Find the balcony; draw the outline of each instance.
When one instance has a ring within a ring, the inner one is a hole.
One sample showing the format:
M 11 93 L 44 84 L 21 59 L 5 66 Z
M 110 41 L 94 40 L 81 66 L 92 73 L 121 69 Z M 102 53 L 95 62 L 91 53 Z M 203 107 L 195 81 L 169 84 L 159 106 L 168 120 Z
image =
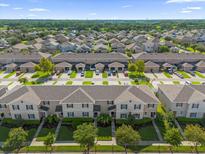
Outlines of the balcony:
M 94 105 L 93 110 L 95 112 L 100 112 L 101 110 L 101 106 L 99 105 Z
M 108 107 L 108 111 L 115 110 L 116 109 L 116 105 L 113 105 Z

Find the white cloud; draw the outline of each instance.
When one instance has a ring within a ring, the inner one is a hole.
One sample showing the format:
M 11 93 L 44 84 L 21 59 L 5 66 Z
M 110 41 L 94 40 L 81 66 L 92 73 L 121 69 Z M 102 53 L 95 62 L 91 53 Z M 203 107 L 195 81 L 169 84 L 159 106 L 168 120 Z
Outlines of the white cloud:
M 167 0 L 166 3 L 187 3 L 200 2 L 205 2 L 205 0 Z
M 188 7 L 184 9 L 191 10 L 201 10 L 203 8 L 199 7 Z
M 180 11 L 180 13 L 187 14 L 188 13 L 192 13 L 194 11 L 190 10 L 184 10 Z
M 94 12 L 92 12 L 88 14 L 91 16 L 96 16 L 98 14 Z
M 133 6 L 131 5 L 126 5 L 122 6 L 122 8 L 129 8 Z
M 33 8 L 28 10 L 31 12 L 48 12 L 50 10 L 43 8 Z
M 11 5 L 4 3 L 0 3 L 0 7 L 9 7 Z
M 22 10 L 24 8 L 17 7 L 12 9 L 16 10 Z
M 28 17 L 36 17 L 38 15 L 34 14 L 28 14 Z

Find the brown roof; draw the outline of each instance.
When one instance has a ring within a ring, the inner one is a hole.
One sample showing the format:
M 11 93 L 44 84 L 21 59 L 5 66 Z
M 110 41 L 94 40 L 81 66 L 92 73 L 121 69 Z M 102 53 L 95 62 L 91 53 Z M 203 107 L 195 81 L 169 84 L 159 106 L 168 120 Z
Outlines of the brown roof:
M 55 67 L 64 67 L 62 68 L 68 67 L 72 67 L 72 64 L 66 62 L 62 62 L 57 64 L 56 63 Z
M 145 67 L 159 67 L 161 66 L 151 61 L 147 61 L 145 64 Z
M 28 67 L 32 68 L 36 66 L 36 64 L 32 62 L 28 62 L 28 63 L 21 64 L 20 67 L 24 67 L 28 68 Z
M 110 64 L 109 63 L 108 67 L 125 67 L 125 65 L 121 63 L 117 62 L 114 62 Z

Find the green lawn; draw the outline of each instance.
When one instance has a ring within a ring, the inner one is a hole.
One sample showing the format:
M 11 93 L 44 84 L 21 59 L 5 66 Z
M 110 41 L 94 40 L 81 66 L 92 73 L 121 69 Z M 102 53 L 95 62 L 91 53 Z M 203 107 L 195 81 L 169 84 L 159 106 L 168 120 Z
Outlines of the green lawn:
M 73 81 L 69 80 L 66 82 L 66 85 L 72 85 L 73 83 Z
M 50 76 L 50 73 L 49 72 L 45 72 L 37 71 L 36 73 L 31 76 L 31 78 L 46 78 Z
M 8 133 L 9 135 L 10 128 L 5 127 L 1 126 L 0 127 L 0 140 L 1 142 L 6 140 L 8 137 Z
M 108 141 L 112 140 L 112 135 L 111 126 L 107 127 L 97 127 L 98 129 L 98 135 L 97 139 L 99 140 Z
M 83 85 L 93 85 L 92 81 L 85 81 L 84 80 Z
M 74 129 L 70 126 L 61 126 L 57 139 L 59 141 L 73 141 L 73 133 Z
M 85 78 L 93 78 L 93 71 L 85 71 Z
M 141 139 L 147 141 L 148 140 L 153 141 L 157 141 L 158 139 L 156 132 L 153 126 L 151 125 L 147 125 L 149 126 L 145 126 L 141 128 L 138 130 L 141 136 Z
M 198 81 L 192 81 L 191 83 L 194 85 L 200 85 L 202 83 Z
M 103 85 L 109 85 L 109 82 L 107 81 L 103 81 Z
M 167 72 L 163 72 L 164 75 L 168 78 L 172 78 L 171 74 L 170 74 Z
M 178 81 L 173 81 L 173 84 L 178 85 L 181 83 Z
M 197 71 L 195 71 L 195 74 L 201 78 L 205 78 L 205 75 L 204 75 L 201 73 Z
M 108 73 L 107 72 L 103 72 L 102 74 L 102 78 L 108 78 Z
M 189 74 L 183 71 L 176 71 L 184 77 L 182 78 L 191 78 Z
M 9 78 L 17 73 L 15 72 L 17 71 L 14 71 L 10 73 L 3 77 L 5 78 Z
M 48 128 L 50 129 L 46 128 L 42 128 L 37 138 L 37 141 L 44 141 L 46 137 L 49 133 L 50 132 L 55 134 L 55 128 Z
M 6 71 L 0 70 L 0 74 L 4 73 Z
M 70 73 L 70 78 L 76 78 L 77 74 L 76 71 L 72 71 L 71 75 Z

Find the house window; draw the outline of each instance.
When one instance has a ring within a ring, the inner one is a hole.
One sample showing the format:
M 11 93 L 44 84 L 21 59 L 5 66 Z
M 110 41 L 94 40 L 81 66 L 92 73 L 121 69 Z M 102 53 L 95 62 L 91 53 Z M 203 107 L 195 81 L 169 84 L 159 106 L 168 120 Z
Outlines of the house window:
M 155 105 L 153 104 L 148 104 L 148 108 L 154 108 Z
M 183 105 L 183 103 L 176 103 L 176 107 L 182 107 Z
M 127 114 L 122 114 L 121 113 L 120 118 L 125 119 L 127 118 Z
M 5 103 L 5 105 L 1 104 L 0 105 L 0 110 L 2 108 L 6 108 L 7 107 Z
M 15 119 L 22 119 L 22 118 L 21 114 L 14 114 Z
M 26 109 L 29 110 L 33 110 L 33 105 L 26 105 Z
M 73 108 L 73 104 L 67 104 L 67 108 Z
M 114 101 L 107 101 L 107 105 L 113 105 L 114 103 Z
M 192 104 L 192 108 L 199 108 L 199 104 Z
M 197 113 L 190 113 L 190 117 L 192 118 L 196 118 L 197 117 Z
M 13 110 L 20 110 L 20 109 L 19 105 L 12 105 Z
M 136 119 L 140 119 L 140 114 L 136 114 L 134 115 Z
M 68 117 L 74 117 L 74 112 L 69 112 L 67 113 Z
M 82 116 L 85 117 L 89 117 L 89 112 L 82 112 Z
M 43 101 L 43 105 L 50 105 L 50 102 L 48 101 Z
M 126 109 L 127 111 L 127 104 L 121 104 L 121 109 Z
M 89 108 L 89 104 L 82 104 L 82 108 Z
M 28 119 L 35 119 L 35 114 L 28 114 Z
M 134 109 L 141 109 L 141 104 L 137 105 L 136 103 L 134 106 Z

